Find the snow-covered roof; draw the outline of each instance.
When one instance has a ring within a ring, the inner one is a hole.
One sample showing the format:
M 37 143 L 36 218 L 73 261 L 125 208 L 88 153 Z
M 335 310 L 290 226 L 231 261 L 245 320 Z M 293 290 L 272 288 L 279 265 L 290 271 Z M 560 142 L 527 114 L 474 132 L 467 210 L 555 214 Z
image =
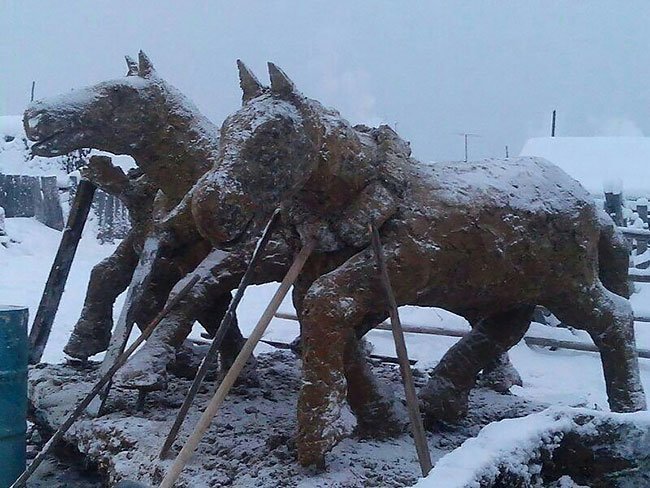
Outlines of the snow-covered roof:
M 522 150 L 520 156 L 537 156 L 542 157 L 558 165 L 570 175 L 579 181 L 593 194 L 602 194 L 604 190 L 616 190 L 622 186 L 624 195 L 632 197 L 650 196 L 650 137 L 547 137 L 529 139 Z
M 10 116 L 0 116 L 0 174 L 39 176 L 55 176 L 63 182 L 67 179 L 65 156 L 48 158 L 49 157 L 32 156 L 30 151 L 31 143 L 27 138 L 24 131 L 21 115 L 12 115 Z M 122 155 L 116 155 L 94 150 L 90 154 L 105 154 L 113 157 L 113 164 L 121 167 L 125 170 L 136 165 L 130 156 Z

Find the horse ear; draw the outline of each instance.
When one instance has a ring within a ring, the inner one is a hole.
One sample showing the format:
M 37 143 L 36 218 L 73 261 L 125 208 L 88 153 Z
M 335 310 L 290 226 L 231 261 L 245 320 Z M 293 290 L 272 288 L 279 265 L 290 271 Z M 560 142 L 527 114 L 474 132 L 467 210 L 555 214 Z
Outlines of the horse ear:
M 139 62 L 139 75 L 144 78 L 150 77 L 155 73 L 155 69 L 152 63 L 148 57 L 143 51 L 139 51 L 139 56 L 138 54 Z
M 237 65 L 239 73 L 240 85 L 243 92 L 242 99 L 243 103 L 259 95 L 263 92 L 264 88 L 263 86 L 256 77 L 242 61 L 238 59 L 237 61 Z
M 271 91 L 278 94 L 278 95 L 287 96 L 298 93 L 298 92 L 294 84 L 282 70 L 274 64 L 268 61 L 268 68 L 271 84 Z
M 138 65 L 133 58 L 127 55 L 126 54 L 125 58 L 128 70 L 126 76 L 134 76 L 138 75 L 139 72 Z

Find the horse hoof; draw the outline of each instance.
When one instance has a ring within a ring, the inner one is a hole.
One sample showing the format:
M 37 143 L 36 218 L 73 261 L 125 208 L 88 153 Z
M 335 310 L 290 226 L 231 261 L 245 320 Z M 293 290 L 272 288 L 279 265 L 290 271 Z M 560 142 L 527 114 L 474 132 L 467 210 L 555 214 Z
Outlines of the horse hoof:
M 502 365 L 488 372 L 482 372 L 477 381 L 477 386 L 489 388 L 499 393 L 507 393 L 512 386 L 523 386 L 522 378 L 512 364 L 505 364 L 507 365 Z
M 175 357 L 174 350 L 169 346 L 165 344 L 151 345 L 147 344 L 139 351 L 116 373 L 115 380 L 116 386 L 128 389 L 135 389 L 149 391 L 166 389 L 167 385 L 167 367 Z
M 63 350 L 65 354 L 73 358 L 85 360 L 89 357 L 101 352 L 106 351 L 110 343 L 111 333 L 110 329 L 107 331 L 95 331 L 91 334 L 86 334 L 73 332 Z
M 425 424 L 430 427 L 437 421 L 452 423 L 457 423 L 468 415 L 469 391 L 464 390 L 457 387 L 450 381 L 444 378 L 433 376 L 421 391 L 419 395 L 422 412 L 424 416 Z

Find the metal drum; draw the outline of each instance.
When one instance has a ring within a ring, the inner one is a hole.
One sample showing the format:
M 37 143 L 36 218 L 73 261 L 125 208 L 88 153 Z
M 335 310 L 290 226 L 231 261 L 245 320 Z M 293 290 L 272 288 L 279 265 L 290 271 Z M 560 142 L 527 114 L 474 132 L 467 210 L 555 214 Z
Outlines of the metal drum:
M 27 334 L 28 309 L 24 307 L 17 307 L 0 305 L 0 488 L 9 487 L 25 469 L 26 455 L 27 378 L 28 345 Z

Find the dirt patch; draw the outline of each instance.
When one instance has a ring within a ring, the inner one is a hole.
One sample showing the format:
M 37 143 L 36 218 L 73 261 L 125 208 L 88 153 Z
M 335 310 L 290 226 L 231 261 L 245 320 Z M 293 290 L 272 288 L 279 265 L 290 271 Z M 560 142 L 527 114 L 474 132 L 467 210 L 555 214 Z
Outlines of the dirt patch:
M 350 434 L 327 456 L 328 468 L 324 473 L 314 473 L 300 467 L 295 460 L 296 403 L 301 380 L 299 362 L 291 352 L 279 351 L 258 356 L 259 385 L 242 385 L 234 388 L 205 436 L 195 456 L 186 468 L 178 486 L 198 488 L 215 486 L 266 487 L 403 487 L 412 485 L 421 476 L 411 436 L 405 434 L 398 438 L 385 440 L 360 439 L 354 435 L 354 418 L 350 418 Z M 125 479 L 131 479 L 154 485 L 159 484 L 173 460 L 158 460 L 159 450 L 190 385 L 187 379 L 174 378 L 168 391 L 148 395 L 142 412 L 136 409 L 136 393 L 124 390 L 113 390 L 107 406 L 107 414 L 97 419 L 84 418 L 74 425 L 64 439 L 82 454 L 110 484 Z M 35 421 L 44 428 L 57 427 L 81 395 L 90 389 L 96 376 L 96 366 L 82 368 L 74 365 L 45 365 L 30 371 L 30 396 Z M 502 395 L 486 389 L 478 389 L 471 394 L 469 416 L 459 426 L 440 425 L 427 435 L 433 461 L 459 446 L 464 440 L 475 435 L 488 423 L 505 418 L 519 417 L 542 409 L 546 406 L 511 395 Z M 216 387 L 216 382 L 212 381 L 205 384 L 191 409 L 180 436 L 181 441 L 187 438 Z M 373 367 L 378 376 L 403 400 L 403 391 L 397 366 L 376 362 Z M 426 379 L 424 374 L 416 372 L 416 386 L 421 387 Z M 177 442 L 174 452 L 181 450 Z

